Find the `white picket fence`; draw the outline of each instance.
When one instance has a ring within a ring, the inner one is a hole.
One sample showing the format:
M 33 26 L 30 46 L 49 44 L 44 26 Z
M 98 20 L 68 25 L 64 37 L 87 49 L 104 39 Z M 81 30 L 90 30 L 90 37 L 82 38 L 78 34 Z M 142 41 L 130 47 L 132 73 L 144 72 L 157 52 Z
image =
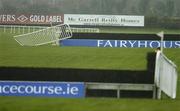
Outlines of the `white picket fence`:
M 3 32 L 6 33 L 22 34 L 28 33 L 43 29 L 47 28 L 49 26 L 33 26 L 19 25 L 0 25 L 0 28 L 3 29 Z M 100 31 L 100 29 L 98 28 L 83 28 L 71 27 L 72 32 L 75 33 L 99 33 Z
M 3 29 L 4 34 L 5 33 L 12 33 L 23 34 L 32 32 L 42 29 L 47 28 L 44 26 L 32 26 L 18 25 L 0 25 L 0 28 Z

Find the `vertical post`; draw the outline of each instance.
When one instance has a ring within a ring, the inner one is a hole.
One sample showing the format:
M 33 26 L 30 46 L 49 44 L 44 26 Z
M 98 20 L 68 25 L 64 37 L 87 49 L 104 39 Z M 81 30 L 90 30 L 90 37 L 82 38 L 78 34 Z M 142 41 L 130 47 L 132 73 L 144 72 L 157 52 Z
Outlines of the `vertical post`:
M 12 24 L 11 27 L 10 32 L 11 34 L 13 29 L 12 28 Z
M 117 98 L 120 98 L 120 89 L 118 89 L 117 92 Z
M 157 99 L 161 99 L 161 89 L 159 87 L 157 90 Z
M 30 33 L 30 26 L 28 26 L 28 33 Z
M 35 26 L 33 26 L 33 33 L 35 30 Z
M 155 84 L 154 83 L 153 90 L 153 99 L 156 99 L 157 97 L 157 88 Z
M 51 21 L 50 23 L 50 27 L 52 27 L 53 26 Z
M 13 29 L 13 33 L 16 33 L 16 26 L 14 25 Z
M 18 31 L 19 34 L 20 32 L 20 30 L 21 26 L 19 26 Z
M 25 31 L 24 27 L 25 29 L 25 26 L 23 26 L 23 34 L 25 33 L 24 30 Z
M 161 40 L 161 51 L 163 54 L 163 47 L 164 43 L 163 45 L 164 35 L 162 35 Z
M 4 24 L 4 34 L 6 31 L 6 26 Z
M 164 36 L 164 32 L 162 31 L 156 34 L 156 35 L 160 37 L 161 39 L 161 44 L 160 42 L 161 47 L 161 51 L 163 54 L 163 44 Z
M 85 81 L 84 85 L 85 85 L 84 91 L 85 89 L 84 93 L 86 98 L 87 96 L 88 85 Z

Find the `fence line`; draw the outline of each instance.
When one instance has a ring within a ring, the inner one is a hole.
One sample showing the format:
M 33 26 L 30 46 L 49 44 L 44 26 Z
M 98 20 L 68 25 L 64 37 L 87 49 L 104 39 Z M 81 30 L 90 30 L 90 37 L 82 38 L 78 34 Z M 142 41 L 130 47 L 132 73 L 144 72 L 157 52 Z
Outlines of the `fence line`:
M 5 33 L 7 32 L 14 33 L 23 34 L 32 32 L 46 28 L 48 27 L 46 26 L 33 26 L 19 25 L 0 25 L 0 28 L 3 28 L 3 32 Z M 72 32 L 75 33 L 99 33 L 100 31 L 100 29 L 98 28 L 83 28 L 71 27 Z
M 6 32 L 15 33 L 21 33 L 22 34 L 32 32 L 36 30 L 38 30 L 46 28 L 46 26 L 32 26 L 18 25 L 0 25 L 0 28 L 3 28 L 3 32 L 6 33 Z
M 117 92 L 117 98 L 120 98 L 121 97 L 120 92 L 124 90 L 125 91 L 153 91 L 153 99 L 157 98 L 156 97 L 156 88 L 154 84 L 141 84 L 125 83 L 99 83 L 87 82 L 86 84 L 85 82 L 86 88 L 86 89 L 91 90 L 116 90 Z

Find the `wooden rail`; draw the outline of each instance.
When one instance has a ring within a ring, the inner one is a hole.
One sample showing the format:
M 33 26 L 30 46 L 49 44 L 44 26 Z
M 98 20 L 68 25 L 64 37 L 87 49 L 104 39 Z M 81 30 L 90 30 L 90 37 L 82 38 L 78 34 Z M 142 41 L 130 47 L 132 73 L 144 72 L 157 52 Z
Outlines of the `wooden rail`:
M 139 84 L 123 83 L 85 83 L 86 89 L 95 90 L 95 89 L 98 90 L 117 90 L 117 98 L 120 98 L 120 92 L 121 90 L 132 91 L 153 91 L 153 97 L 155 100 L 156 96 L 156 88 L 154 84 Z

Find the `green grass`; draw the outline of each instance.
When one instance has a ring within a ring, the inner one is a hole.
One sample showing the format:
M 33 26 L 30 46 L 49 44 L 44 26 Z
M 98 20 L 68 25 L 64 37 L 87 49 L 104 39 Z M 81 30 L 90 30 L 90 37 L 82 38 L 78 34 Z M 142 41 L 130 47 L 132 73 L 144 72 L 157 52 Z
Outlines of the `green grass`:
M 180 101 L 178 100 L 160 100 L 142 99 L 122 99 L 102 98 L 94 98 L 78 99 L 74 99 L 54 98 L 41 98 L 35 97 L 37 98 L 27 97 L 0 97 L 1 101 L 0 102 L 0 110 L 3 111 L 179 111 L 180 109 L 179 105 Z
M 37 47 L 23 47 L 18 44 L 13 38 L 11 34 L 6 35 L 8 34 L 1 33 L 0 42 L 0 51 L 1 49 L 0 58 L 0 66 L 5 66 L 10 67 L 8 66 L 29 67 L 50 67 L 55 68 L 53 67 L 75 68 L 106 69 L 146 69 L 146 53 L 150 51 L 154 51 L 154 49 L 148 49 L 144 48 L 140 49 L 136 48 L 132 49 L 120 48 L 103 48 L 81 47 L 65 47 L 53 46 L 49 45 Z M 132 60 L 132 55 L 136 57 Z M 132 64 L 132 62 L 134 63 L 136 64 Z
M 8 66 L 29 67 L 50 67 L 55 68 L 53 67 L 74 68 L 78 68 L 99 69 L 146 69 L 146 54 L 141 52 L 146 52 L 150 51 L 150 49 L 148 50 L 144 49 L 138 50 L 140 49 L 133 49 L 135 50 L 130 49 L 128 50 L 130 51 L 126 52 L 127 49 L 122 49 L 100 48 L 102 49 L 94 48 L 89 48 L 75 47 L 77 48 L 69 47 L 61 47 L 63 48 L 57 47 L 43 47 L 31 47 L 13 48 L 9 50 L 5 50 L 10 52 L 6 53 L 3 51 L 0 55 L 0 66 Z M 129 55 L 133 54 L 134 53 L 136 59 L 132 59 L 132 57 L 125 55 L 129 54 Z M 133 62 L 134 64 L 130 63 Z
M 4 66 L 9 67 L 13 66 L 20 67 L 55 67 L 80 68 L 103 69 L 125 69 L 142 70 L 146 69 L 146 53 L 155 50 L 150 48 L 101 48 L 79 47 L 61 47 L 48 45 L 44 46 L 36 47 L 22 47 L 14 41 L 11 34 L 3 33 L 1 29 L 0 34 L 0 67 Z M 165 97 L 163 100 L 143 99 L 124 99 L 102 98 L 92 98 L 74 99 L 58 98 L 36 97 L 0 97 L 0 111 L 171 111 L 180 111 L 180 89 L 178 86 L 177 98 L 175 101 Z M 165 54 L 173 61 L 175 62 L 178 68 L 178 72 L 180 73 L 180 48 L 176 49 L 164 49 Z M 178 85 L 180 85 L 180 79 L 178 79 Z

